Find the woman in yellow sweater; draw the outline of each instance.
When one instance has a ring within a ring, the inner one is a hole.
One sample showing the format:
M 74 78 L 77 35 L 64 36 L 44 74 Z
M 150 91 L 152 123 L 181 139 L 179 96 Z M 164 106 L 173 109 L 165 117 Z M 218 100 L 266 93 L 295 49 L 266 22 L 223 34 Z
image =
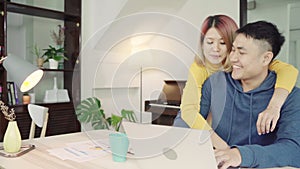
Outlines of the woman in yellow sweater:
M 232 43 L 235 37 L 235 32 L 238 28 L 235 22 L 230 17 L 223 15 L 208 16 L 203 23 L 201 29 L 200 46 L 202 51 L 201 56 L 196 56 L 194 61 L 191 66 L 185 88 L 184 87 L 181 103 L 181 117 L 191 128 L 202 129 L 211 129 L 204 118 L 199 114 L 200 107 L 201 89 L 204 82 L 211 74 L 217 71 L 224 71 L 231 72 L 231 67 L 228 56 L 230 54 L 232 47 Z M 280 115 L 280 109 L 287 97 L 295 85 L 299 71 L 291 65 L 282 62 L 274 59 L 269 69 L 276 72 L 277 78 L 275 89 L 273 96 L 266 110 L 261 113 L 257 121 L 257 128 L 258 134 L 264 134 L 274 130 L 275 127 Z

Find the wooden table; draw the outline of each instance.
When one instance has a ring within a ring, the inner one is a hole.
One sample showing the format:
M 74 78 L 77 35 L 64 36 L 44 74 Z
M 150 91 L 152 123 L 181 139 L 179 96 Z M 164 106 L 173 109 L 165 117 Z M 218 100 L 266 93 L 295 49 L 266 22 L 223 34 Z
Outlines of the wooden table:
M 21 156 L 22 157 L 10 158 L 0 157 L 0 168 L 2 167 L 8 169 L 71 169 L 132 169 L 138 169 L 143 167 L 139 165 L 142 159 L 133 159 L 129 158 L 126 162 L 122 163 L 114 162 L 113 163 L 111 154 L 109 153 L 96 159 L 91 160 L 84 162 L 75 162 L 71 160 L 62 160 L 54 156 L 49 154 L 48 149 L 63 147 L 70 143 L 74 142 L 87 141 L 91 139 L 91 134 L 86 132 L 80 132 L 76 133 L 68 134 L 52 136 L 30 140 L 24 140 L 22 144 L 32 144 L 36 146 L 36 148 L 28 153 Z M 93 139 L 104 139 L 108 137 L 109 132 L 106 130 L 99 130 L 97 131 L 92 131 Z M 165 164 L 161 164 L 159 168 L 166 168 Z M 158 163 L 154 159 L 153 163 Z M 164 163 L 161 160 L 160 163 Z M 284 169 L 290 169 L 288 167 Z

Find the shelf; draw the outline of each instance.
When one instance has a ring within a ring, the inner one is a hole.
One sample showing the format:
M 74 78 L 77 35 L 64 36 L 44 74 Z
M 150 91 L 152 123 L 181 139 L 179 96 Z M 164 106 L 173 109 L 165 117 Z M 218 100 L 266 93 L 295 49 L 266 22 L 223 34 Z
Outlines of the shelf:
M 42 68 L 40 69 L 46 72 L 74 72 L 74 70 L 70 69 L 52 69 Z
M 47 103 L 41 102 L 32 103 L 32 104 L 44 106 L 54 105 L 65 104 L 72 104 L 72 101 L 68 102 L 57 102 L 53 103 L 55 102 L 51 103 Z M 10 108 L 14 108 L 27 106 L 29 104 L 18 104 L 14 105 L 9 105 Z
M 65 20 L 76 22 L 80 22 L 80 16 L 75 15 L 66 13 L 67 12 L 63 12 L 47 9 L 38 7 L 30 6 L 22 4 L 15 3 L 11 2 L 7 2 L 7 10 L 8 12 L 12 12 L 22 14 L 30 15 L 39 17 L 52 18 L 52 19 Z

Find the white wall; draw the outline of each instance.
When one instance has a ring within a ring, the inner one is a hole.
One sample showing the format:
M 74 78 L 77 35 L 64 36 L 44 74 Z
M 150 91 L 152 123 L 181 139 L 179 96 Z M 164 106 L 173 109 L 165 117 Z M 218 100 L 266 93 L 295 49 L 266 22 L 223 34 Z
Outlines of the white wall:
M 289 58 L 289 49 L 288 51 L 289 42 L 288 37 L 289 39 L 289 27 L 288 8 L 288 4 L 293 3 L 299 2 L 299 0 L 256 0 L 256 8 L 253 10 L 248 10 L 248 22 L 251 22 L 259 20 L 266 20 L 271 22 L 277 25 L 279 30 L 281 31 L 286 38 L 287 39 L 283 46 L 281 51 L 277 57 L 281 60 L 290 63 Z
M 289 35 L 289 62 L 299 69 L 300 67 L 300 24 L 299 20 L 300 12 L 300 0 L 298 3 L 294 3 L 289 5 L 288 7 L 289 11 L 289 30 L 290 28 Z M 297 83 L 298 88 L 300 85 L 300 78 L 298 78 Z
M 81 91 L 82 99 L 92 96 L 97 96 L 102 102 L 103 107 L 106 112 L 115 113 L 119 112 L 123 108 L 131 109 L 138 113 L 144 106 L 144 100 L 153 99 L 157 99 L 163 85 L 163 80 L 168 80 L 172 79 L 183 80 L 187 78 L 188 70 L 189 65 L 192 63 L 195 53 L 198 49 L 199 31 L 202 21 L 209 15 L 218 14 L 222 13 L 231 16 L 238 24 L 239 18 L 239 1 L 233 0 L 228 0 L 224 1 L 214 0 L 209 1 L 203 0 L 186 0 L 168 1 L 154 0 L 150 1 L 146 0 L 117 0 L 113 1 L 109 0 L 87 0 L 83 2 L 82 13 L 82 38 L 83 46 L 81 54 L 82 86 Z

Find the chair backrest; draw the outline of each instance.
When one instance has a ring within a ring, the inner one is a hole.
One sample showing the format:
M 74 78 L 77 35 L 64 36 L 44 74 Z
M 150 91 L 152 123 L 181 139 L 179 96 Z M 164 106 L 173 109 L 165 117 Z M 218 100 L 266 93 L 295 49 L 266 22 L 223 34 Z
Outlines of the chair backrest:
M 47 125 L 49 113 L 48 112 L 49 108 L 37 105 L 32 104 L 28 104 L 28 111 L 32 120 L 31 125 L 30 131 L 29 138 L 30 139 L 34 138 L 35 132 L 35 128 L 36 124 L 37 126 L 42 128 L 41 132 L 40 137 L 45 137 Z

